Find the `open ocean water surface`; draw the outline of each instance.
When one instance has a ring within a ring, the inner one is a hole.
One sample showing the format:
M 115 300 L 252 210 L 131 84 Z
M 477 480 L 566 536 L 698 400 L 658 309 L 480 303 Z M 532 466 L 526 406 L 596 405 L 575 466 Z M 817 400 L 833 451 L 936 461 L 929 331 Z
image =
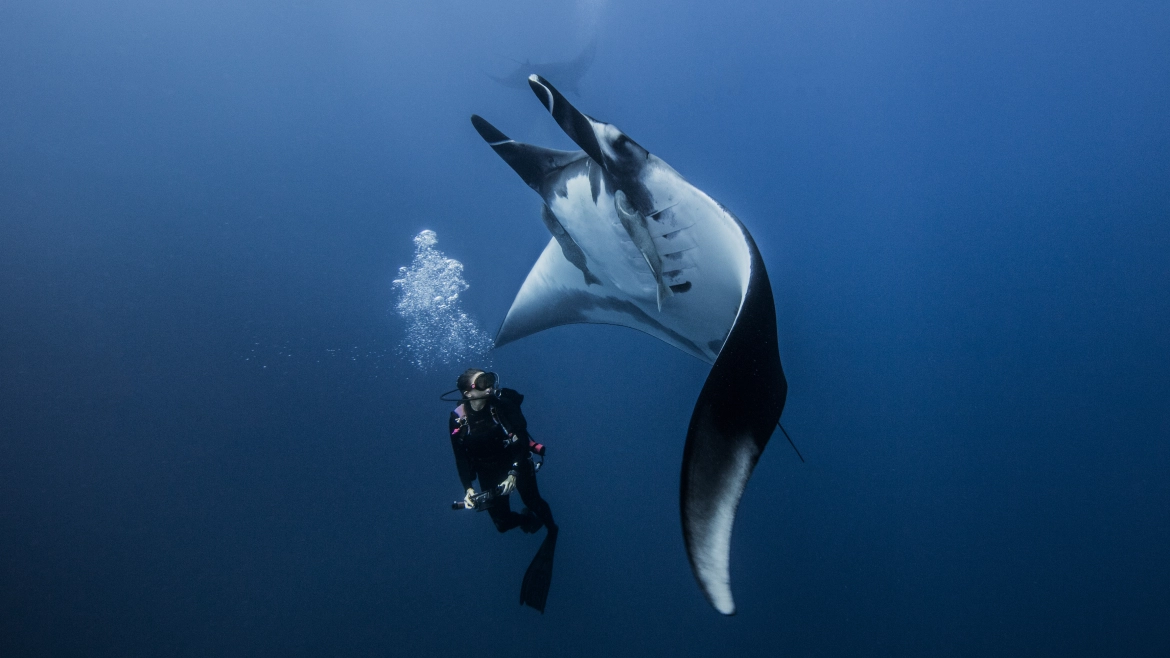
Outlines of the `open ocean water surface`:
M 0 4 L 0 656 L 1170 656 L 1170 5 L 1164 2 L 857 1 L 665 2 L 438 0 L 423 2 L 9 0 Z M 519 581 L 539 539 L 496 532 L 482 515 L 448 511 L 460 488 L 445 431 L 450 404 L 437 400 L 469 362 L 420 368 L 401 349 L 409 327 L 395 310 L 399 268 L 411 264 L 419 232 L 433 229 L 443 254 L 463 263 L 459 310 L 491 336 L 547 239 L 535 194 L 480 140 L 467 118 L 478 112 L 517 140 L 573 148 L 532 94 L 493 82 L 523 63 L 567 62 L 594 44 L 597 54 L 569 99 L 588 114 L 613 123 L 738 215 L 761 246 L 775 293 L 781 355 L 791 390 L 782 420 L 808 460 L 803 465 L 777 433 L 747 486 L 732 539 L 732 583 L 740 613 L 725 619 L 708 606 L 689 572 L 678 520 L 678 477 L 687 422 L 708 366 L 640 333 L 613 327 L 563 326 L 503 347 L 488 358 L 506 385 L 522 391 L 532 430 L 550 449 L 539 483 L 562 528 L 546 614 L 517 606 Z

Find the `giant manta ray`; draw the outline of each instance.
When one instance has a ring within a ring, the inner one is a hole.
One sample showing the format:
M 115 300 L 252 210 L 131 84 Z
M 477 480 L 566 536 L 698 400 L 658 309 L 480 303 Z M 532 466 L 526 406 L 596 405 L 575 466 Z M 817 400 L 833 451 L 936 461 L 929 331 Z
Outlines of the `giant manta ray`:
M 615 324 L 643 331 L 713 365 L 696 403 L 687 432 L 680 486 L 680 507 L 685 544 L 693 572 L 708 601 L 722 614 L 735 614 L 729 574 L 730 539 L 736 510 L 747 482 L 782 413 L 788 389 L 779 358 L 773 296 L 764 263 L 751 234 L 734 215 L 611 124 L 600 122 L 578 111 L 546 80 L 533 74 L 528 83 L 549 112 L 582 151 L 553 150 L 514 141 L 479 116 L 472 116 L 473 126 L 503 160 L 544 200 L 542 218 L 553 237 L 521 286 L 496 339 L 497 347 L 548 328 L 573 323 Z

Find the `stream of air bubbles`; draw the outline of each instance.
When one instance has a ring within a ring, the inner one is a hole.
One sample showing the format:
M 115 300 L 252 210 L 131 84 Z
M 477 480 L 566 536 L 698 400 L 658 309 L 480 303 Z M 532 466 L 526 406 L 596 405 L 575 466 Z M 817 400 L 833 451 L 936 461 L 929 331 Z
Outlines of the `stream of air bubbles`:
M 399 297 L 394 308 L 406 323 L 405 336 L 399 347 L 400 354 L 421 370 L 428 370 L 439 365 L 455 365 L 472 360 L 480 359 L 493 347 L 493 341 L 462 308 L 459 295 L 470 287 L 463 277 L 463 266 L 461 262 L 445 257 L 435 246 L 438 240 L 435 231 L 424 230 L 414 237 L 415 254 L 411 265 L 400 268 L 398 278 L 392 281 Z

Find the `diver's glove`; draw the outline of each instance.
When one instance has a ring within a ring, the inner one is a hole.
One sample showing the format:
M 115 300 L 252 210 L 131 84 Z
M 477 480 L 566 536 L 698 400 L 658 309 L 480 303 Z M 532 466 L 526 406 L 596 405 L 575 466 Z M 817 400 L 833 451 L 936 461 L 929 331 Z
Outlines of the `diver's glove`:
M 467 488 L 465 495 L 464 502 L 465 508 L 470 509 L 475 509 L 475 504 L 473 498 L 476 492 L 473 488 Z
M 500 496 L 506 496 L 512 492 L 515 488 L 516 482 L 516 475 L 513 473 L 509 473 L 507 477 L 503 480 L 497 488 L 498 494 Z

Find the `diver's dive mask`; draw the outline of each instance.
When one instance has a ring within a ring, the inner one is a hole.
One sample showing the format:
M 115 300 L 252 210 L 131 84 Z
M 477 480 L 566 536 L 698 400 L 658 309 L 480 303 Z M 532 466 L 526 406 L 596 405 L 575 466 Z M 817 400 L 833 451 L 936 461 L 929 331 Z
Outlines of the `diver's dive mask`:
M 491 372 L 482 372 L 476 377 L 472 383 L 472 389 L 475 390 L 484 391 L 495 388 L 498 383 L 498 378 L 496 374 Z

